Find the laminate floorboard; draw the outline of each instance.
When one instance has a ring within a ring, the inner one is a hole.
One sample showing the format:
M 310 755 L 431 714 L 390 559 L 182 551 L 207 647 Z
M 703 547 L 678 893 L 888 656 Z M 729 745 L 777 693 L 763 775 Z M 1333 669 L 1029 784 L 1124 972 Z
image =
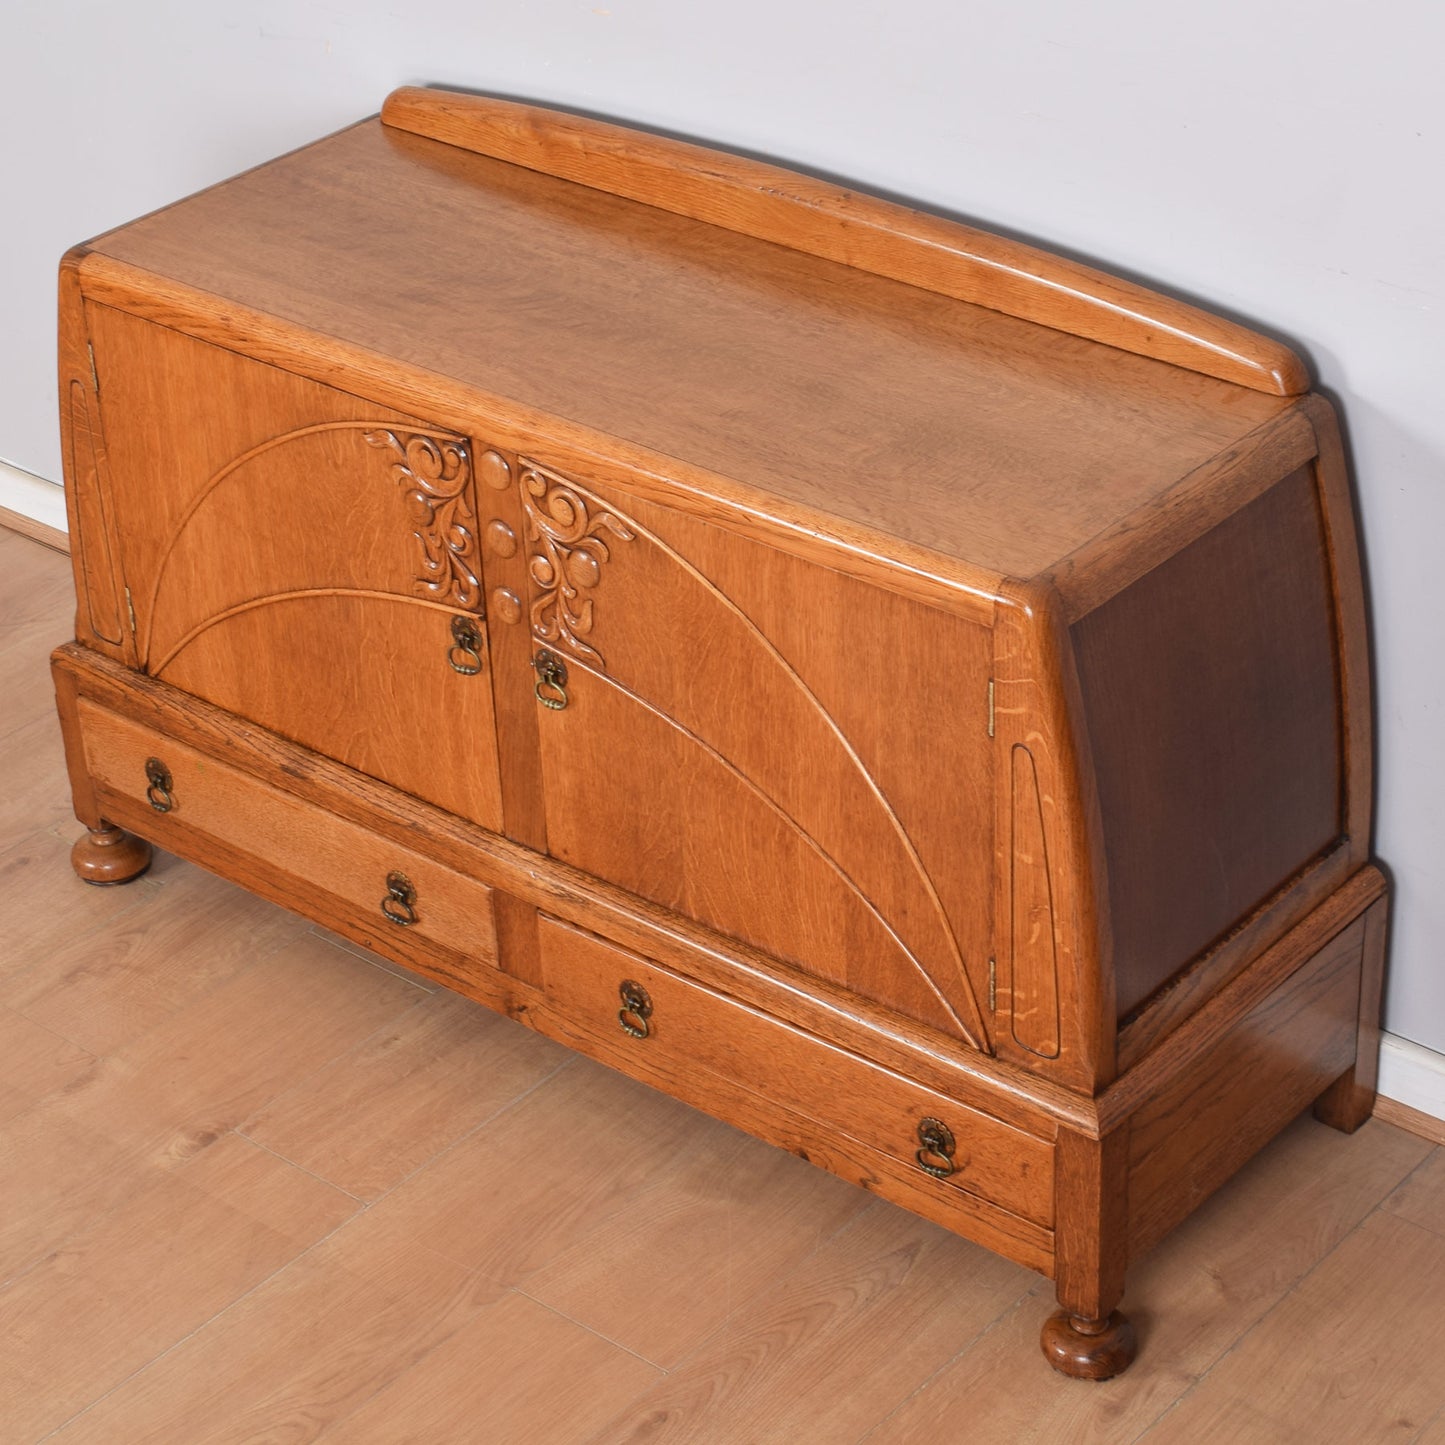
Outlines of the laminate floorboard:
M 234 1445 L 259 1441 L 508 1445 L 679 1441 L 694 1445 L 904 1445 L 913 1442 L 1398 1442 L 1445 1445 L 1445 1382 L 1438 1365 L 1445 1278 L 1445 1149 L 1376 1120 L 1348 1139 L 1304 1117 L 1130 1274 L 1126 1305 L 1140 1326 L 1142 1353 L 1127 1375 L 1097 1386 L 1050 1373 L 1036 1344 L 1053 1289 L 1037 1276 L 351 947 L 295 917 L 163 853 L 145 879 L 116 890 L 81 886 L 66 860 L 73 824 L 45 657 L 72 628 L 68 559 L 0 529 L 0 1445 Z

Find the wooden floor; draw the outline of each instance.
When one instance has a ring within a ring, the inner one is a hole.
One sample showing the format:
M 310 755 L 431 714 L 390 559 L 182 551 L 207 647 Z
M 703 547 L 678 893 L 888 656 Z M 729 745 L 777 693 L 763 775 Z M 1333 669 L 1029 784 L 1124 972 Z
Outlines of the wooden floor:
M 1140 1361 L 1122 1379 L 1096 1386 L 1052 1375 L 1036 1344 L 1053 1292 L 1043 1279 L 377 961 L 169 856 L 125 889 L 88 889 L 68 869 L 72 821 L 45 656 L 71 629 L 68 559 L 0 529 L 0 1442 L 117 1445 L 328 1441 L 567 1445 L 571 1442 L 888 1442 L 1408 1442 L 1445 1445 L 1445 1150 L 1376 1120 L 1348 1139 L 1304 1118 L 1131 1275 L 1127 1305 L 1143 1338 Z

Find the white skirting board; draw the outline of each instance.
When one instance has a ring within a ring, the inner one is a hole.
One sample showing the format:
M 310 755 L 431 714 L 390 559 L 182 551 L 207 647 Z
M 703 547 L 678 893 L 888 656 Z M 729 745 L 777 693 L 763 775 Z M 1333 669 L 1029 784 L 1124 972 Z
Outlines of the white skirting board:
M 68 531 L 63 488 L 0 459 L 0 506 L 61 532 Z
M 1392 1034 L 1382 1035 L 1378 1087 L 1380 1094 L 1419 1112 L 1445 1121 L 1445 1056 Z M 68 529 L 62 488 L 0 460 L 0 506 L 63 532 Z
M 1424 1114 L 1445 1122 L 1445 1055 L 1389 1033 L 1382 1035 L 1377 1089 L 1379 1094 Z

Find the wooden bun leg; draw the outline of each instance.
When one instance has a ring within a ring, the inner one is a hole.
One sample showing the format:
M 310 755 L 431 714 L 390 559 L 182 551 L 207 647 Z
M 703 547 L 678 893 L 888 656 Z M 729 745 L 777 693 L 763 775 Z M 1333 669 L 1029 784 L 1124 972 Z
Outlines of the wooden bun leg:
M 71 863 L 78 877 L 86 883 L 103 886 L 122 884 L 131 881 L 145 873 L 152 861 L 152 847 L 147 841 L 103 821 L 100 827 L 90 829 L 76 841 L 71 852 Z
M 1041 1343 L 1044 1354 L 1055 1369 L 1072 1378 L 1103 1380 L 1123 1372 L 1136 1357 L 1137 1341 L 1132 1323 L 1117 1310 L 1100 1322 L 1081 1319 L 1062 1309 L 1051 1315 L 1042 1328 Z

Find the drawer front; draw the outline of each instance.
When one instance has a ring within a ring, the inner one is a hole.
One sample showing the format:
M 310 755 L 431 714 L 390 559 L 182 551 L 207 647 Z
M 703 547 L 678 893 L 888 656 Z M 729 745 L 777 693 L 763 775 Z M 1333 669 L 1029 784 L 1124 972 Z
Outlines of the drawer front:
M 543 916 L 540 925 L 544 982 L 549 1005 L 588 1035 L 587 1050 L 629 1072 L 676 1074 L 707 1071 L 842 1134 L 893 1160 L 910 1182 L 969 1194 L 1047 1229 L 1053 1222 L 1053 1152 L 1051 1143 L 945 1097 L 568 924 Z M 944 1170 L 950 1161 L 936 1152 L 925 1152 L 921 1164 L 919 1128 L 925 1119 L 939 1120 L 953 1134 L 952 1172 L 941 1178 L 928 1174 L 923 1162 Z M 627 984 L 639 985 L 647 997 L 641 1009 L 628 1006 L 622 995 Z
M 206 862 L 219 860 L 218 870 L 252 887 L 244 859 L 253 859 L 272 886 L 261 890 L 369 945 L 412 961 L 444 961 L 451 966 L 431 969 L 456 983 L 465 967 L 495 963 L 496 947 L 492 889 L 340 818 L 82 697 L 77 709 L 87 766 L 108 812 L 121 812 L 110 800 L 125 800 L 122 819 L 149 839 Z M 163 766 L 169 782 L 153 783 L 147 768 L 153 758 Z

